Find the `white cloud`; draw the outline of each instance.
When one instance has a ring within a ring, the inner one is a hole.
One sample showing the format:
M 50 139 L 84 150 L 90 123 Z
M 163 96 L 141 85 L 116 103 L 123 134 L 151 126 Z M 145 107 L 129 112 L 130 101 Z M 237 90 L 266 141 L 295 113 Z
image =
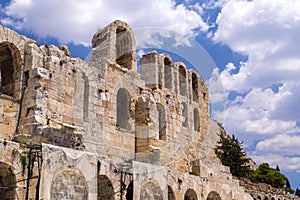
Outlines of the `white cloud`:
M 294 133 L 300 130 L 297 126 L 296 121 L 300 118 L 296 118 L 299 116 L 297 109 L 298 109 L 298 103 L 292 99 L 295 98 L 294 93 L 298 91 L 299 88 L 292 85 L 286 84 L 279 87 L 278 92 L 274 92 L 271 88 L 263 89 L 258 87 L 251 89 L 245 96 L 239 95 L 234 98 L 236 99 L 227 100 L 226 105 L 226 109 L 221 112 L 217 111 L 213 114 L 217 120 L 223 120 L 217 118 L 226 116 L 224 124 L 225 128 L 230 132 L 242 132 L 256 134 L 271 134 Z M 294 113 L 294 117 L 291 117 L 288 107 L 293 107 L 296 111 L 290 111 Z M 247 133 L 247 137 L 250 137 Z
M 278 164 L 287 170 L 294 170 L 300 173 L 300 152 L 298 147 L 300 140 L 299 134 L 300 110 L 299 104 L 300 100 L 300 46 L 296 44 L 300 43 L 300 15 L 299 11 L 300 7 L 300 1 L 294 0 L 257 0 L 247 1 L 223 0 L 219 2 L 221 9 L 216 22 L 217 28 L 216 32 L 211 33 L 214 41 L 227 45 L 234 51 L 248 56 L 248 60 L 238 66 L 228 63 L 223 71 L 218 71 L 217 78 L 210 79 L 217 83 L 222 82 L 226 93 L 235 94 L 231 99 L 227 99 L 224 111 L 214 111 L 214 117 L 217 119 L 226 116 L 224 125 L 226 129 L 230 134 L 234 133 L 246 143 L 257 147 L 249 152 L 257 163 L 268 162 L 272 165 Z M 261 140 L 256 144 L 257 140 Z
M 300 43 L 300 17 L 299 8 L 300 10 L 300 2 L 295 0 L 263 0 L 243 1 L 227 0 L 224 6 L 216 21 L 218 28 L 214 35 L 214 40 L 227 45 L 235 51 L 249 56 L 247 63 L 240 66 L 240 71 L 236 74 L 228 74 L 228 70 L 219 76 L 224 76 L 224 87 L 234 85 L 236 88 L 229 87 L 229 89 L 234 89 L 240 91 L 246 91 L 255 86 L 267 87 L 271 85 L 274 81 L 283 82 L 292 80 L 299 81 L 298 74 L 300 74 L 300 60 L 299 56 L 300 48 L 297 44 Z
M 1 20 L 2 23 L 12 25 L 18 24 L 17 28 L 29 30 L 41 37 L 50 36 L 57 38 L 62 43 L 66 43 L 71 42 L 89 45 L 93 34 L 97 31 L 97 27 L 101 28 L 116 19 L 120 19 L 129 23 L 132 28 L 158 27 L 175 31 L 186 36 L 193 37 L 196 35 L 196 29 L 206 31 L 209 27 L 202 19 L 200 15 L 195 11 L 181 4 L 175 6 L 175 1 L 171 0 L 154 0 L 150 1 L 128 0 L 124 1 L 112 0 L 108 1 L 100 0 L 91 0 L 87 1 L 83 0 L 54 0 L 50 1 L 30 0 L 15 0 L 4 10 L 9 17 Z
M 300 144 L 300 136 L 298 135 L 280 134 L 282 135 L 278 135 L 273 138 L 267 139 L 258 143 L 257 142 L 256 150 L 257 152 L 262 153 L 275 153 L 283 155 L 288 154 L 286 153 L 293 155 L 300 155 L 299 142 Z
M 290 171 L 294 171 L 298 173 L 300 173 L 300 157 L 295 156 L 295 157 L 288 156 L 284 156 L 276 154 L 270 153 L 271 154 L 255 155 L 249 155 L 255 160 L 257 164 L 265 163 L 269 163 L 271 167 L 275 168 L 277 164 L 279 166 L 281 170 Z

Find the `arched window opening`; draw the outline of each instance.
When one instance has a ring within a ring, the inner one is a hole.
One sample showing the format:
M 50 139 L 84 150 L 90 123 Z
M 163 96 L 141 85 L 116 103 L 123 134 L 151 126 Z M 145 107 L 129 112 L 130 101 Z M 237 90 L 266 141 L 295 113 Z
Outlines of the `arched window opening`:
M 222 200 L 219 194 L 218 193 L 213 191 L 214 192 L 210 192 L 207 198 L 207 200 Z
M 19 54 L 17 49 L 13 44 L 7 43 L 1 43 L 0 46 L 0 93 L 5 94 L 10 96 L 14 96 L 15 88 L 16 77 L 16 73 L 17 65 L 19 64 L 17 58 L 17 54 Z
M 185 96 L 187 96 L 187 90 L 186 75 L 186 71 L 184 67 L 180 65 L 179 68 L 179 81 L 180 95 Z
M 194 130 L 199 132 L 200 130 L 200 119 L 199 110 L 196 108 L 194 108 L 194 113 L 193 111 L 194 115 L 193 114 L 194 118 Z
M 194 101 L 198 101 L 199 96 L 198 85 L 198 79 L 196 74 L 194 73 L 192 73 L 192 93 L 193 99 Z
M 118 27 L 116 30 L 116 62 L 122 67 L 124 67 L 130 69 L 132 68 L 133 60 L 135 59 L 133 53 L 133 42 L 130 34 L 126 27 Z
M 130 130 L 130 126 L 131 127 L 129 122 L 130 116 L 130 94 L 126 89 L 122 88 L 121 87 L 118 91 L 117 96 L 117 120 L 116 125 L 121 128 L 123 128 L 127 130 Z
M 171 60 L 170 62 L 169 58 L 165 57 L 164 60 L 164 75 L 165 87 L 171 89 L 172 89 L 172 75 Z
M 115 199 L 114 195 L 115 195 L 114 189 L 112 183 L 108 177 L 104 175 L 99 175 L 98 178 L 98 200 L 113 200 Z
M 185 102 L 183 102 L 181 103 L 182 115 L 182 125 L 183 127 L 187 127 L 188 125 L 188 113 L 187 106 Z
M 15 199 L 16 191 L 16 178 L 12 168 L 8 164 L 1 162 L 0 163 L 0 189 L 1 199 Z
M 185 192 L 184 200 L 198 200 L 196 192 L 192 189 L 188 189 L 186 193 Z
M 173 190 L 169 185 L 168 187 L 168 200 L 176 200 L 175 195 Z
M 159 134 L 159 138 L 160 140 L 164 140 L 165 142 L 166 138 L 166 115 L 164 106 L 160 105 L 162 104 L 157 104 L 158 118 L 158 124 Z

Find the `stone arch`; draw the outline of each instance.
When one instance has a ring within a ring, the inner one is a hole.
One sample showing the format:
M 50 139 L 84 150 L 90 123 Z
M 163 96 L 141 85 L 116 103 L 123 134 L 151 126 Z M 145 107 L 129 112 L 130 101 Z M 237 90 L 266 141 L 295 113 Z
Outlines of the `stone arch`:
M 258 200 L 262 200 L 262 198 L 258 195 L 256 199 Z
M 192 189 L 188 189 L 185 194 L 184 199 L 185 200 L 198 200 L 198 198 L 196 192 Z
M 161 189 L 157 182 L 151 181 L 147 181 L 149 182 L 144 183 L 141 188 L 140 199 L 147 200 L 163 200 L 163 194 Z
M 107 176 L 103 175 L 98 175 L 98 188 L 97 199 L 100 200 L 114 200 L 115 198 L 114 196 L 115 194 L 112 182 L 110 180 Z
M 130 99 L 131 101 L 130 93 L 124 88 L 120 88 L 117 93 L 117 102 L 116 106 L 117 106 L 116 112 L 117 110 L 116 116 L 117 114 L 116 126 L 127 130 L 130 130 L 130 126 L 131 127 L 129 122 L 130 116 Z
M 272 197 L 271 200 L 275 200 L 275 197 Z
M 163 60 L 164 66 L 164 84 L 166 88 L 171 89 L 172 89 L 173 82 L 172 69 L 172 63 L 170 58 L 166 57 L 165 56 Z
M 16 91 L 20 90 L 20 88 L 16 88 L 17 84 L 17 83 L 21 84 L 21 76 L 18 74 L 21 73 L 21 67 L 22 65 L 20 53 L 16 46 L 12 43 L 7 42 L 3 42 L 1 43 L 0 44 L 0 93 L 14 97 L 16 97 Z
M 133 62 L 131 61 L 135 60 L 135 57 L 133 57 L 133 51 L 135 47 L 132 45 L 134 44 L 132 40 L 133 38 L 127 27 L 119 25 L 116 29 L 116 63 L 123 67 L 130 69 L 132 68 L 133 64 Z
M 200 117 L 199 110 L 196 108 L 195 107 L 193 112 L 194 122 L 194 130 L 199 132 L 200 130 Z
M 109 60 L 116 63 L 122 67 L 129 69 L 136 69 L 136 45 L 133 33 L 128 24 L 120 20 L 116 20 L 94 34 L 92 41 L 92 45 L 93 49 L 91 55 L 91 62 L 98 62 L 101 60 Z
M 69 169 L 61 171 L 56 175 L 52 181 L 51 188 L 51 200 L 69 199 L 80 200 L 84 200 L 88 199 L 88 186 L 85 178 L 79 170 L 72 168 Z
M 192 75 L 192 91 L 193 101 L 196 101 L 197 102 L 199 98 L 199 89 L 198 82 L 198 78 L 196 74 L 196 73 L 193 72 Z
M 160 104 L 157 104 L 158 118 L 158 122 L 159 138 L 160 140 L 164 140 L 165 142 L 166 138 L 166 114 L 164 106 Z
M 126 200 L 133 200 L 133 187 L 134 189 L 133 181 L 131 181 L 127 187 L 126 192 Z
M 180 95 L 185 96 L 187 96 L 187 90 L 186 75 L 186 70 L 184 66 L 182 65 L 180 65 L 178 69 L 179 71 L 179 87 Z
M 182 115 L 182 126 L 184 127 L 188 127 L 188 110 L 187 106 L 185 102 L 183 102 L 181 103 Z
M 217 192 L 213 191 L 209 193 L 206 199 L 207 200 L 222 200 L 220 196 Z
M 16 187 L 17 189 L 16 181 L 16 177 L 11 166 L 6 163 L 2 162 L 0 162 L 0 189 L 1 199 L 15 199 L 16 197 Z
M 269 199 L 266 195 L 264 199 L 265 200 L 269 200 Z
M 176 200 L 175 194 L 171 186 L 168 186 L 168 200 Z

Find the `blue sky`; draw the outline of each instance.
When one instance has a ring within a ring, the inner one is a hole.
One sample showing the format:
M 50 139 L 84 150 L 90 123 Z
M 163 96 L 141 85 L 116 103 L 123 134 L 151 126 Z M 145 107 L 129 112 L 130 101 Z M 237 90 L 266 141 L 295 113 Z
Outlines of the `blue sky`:
M 191 0 L 176 1 L 172 0 L 125 0 L 121 1 L 115 0 L 106 1 L 102 0 L 13 0 L 1 0 L 0 23 L 36 40 L 41 44 L 67 44 L 74 57 L 87 58 L 90 50 L 90 42 L 93 35 L 96 31 L 116 19 L 127 21 L 136 34 L 138 53 L 142 53 L 149 48 L 155 48 L 168 51 L 184 59 L 200 71 L 209 86 L 212 105 L 212 117 L 221 122 L 229 134 L 235 134 L 240 140 L 244 141 L 244 147 L 257 164 L 267 162 L 274 167 L 278 165 L 283 172 L 288 176 L 294 188 L 300 184 L 300 84 L 300 19 L 300 1 L 294 0 L 203 0 L 199 1 Z

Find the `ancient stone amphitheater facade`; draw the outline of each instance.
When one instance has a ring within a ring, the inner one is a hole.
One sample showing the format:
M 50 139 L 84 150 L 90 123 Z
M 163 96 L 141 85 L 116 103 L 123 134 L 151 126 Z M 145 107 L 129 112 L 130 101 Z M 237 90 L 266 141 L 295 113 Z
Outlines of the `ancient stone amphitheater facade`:
M 138 74 L 137 70 L 136 51 L 134 36 L 130 28 L 125 22 L 115 21 L 95 34 L 92 40 L 92 49 L 89 63 L 77 58 L 72 58 L 67 46 L 40 46 L 34 41 L 18 34 L 7 28 L 0 26 L 0 142 L 0 189 L 1 199 L 74 199 L 78 200 L 93 199 L 114 200 L 121 199 L 128 200 L 161 199 L 214 200 L 246 200 L 252 198 L 230 173 L 228 168 L 222 165 L 214 154 L 214 148 L 219 136 L 218 126 L 210 120 L 208 88 L 196 71 L 187 69 L 183 62 L 173 62 L 169 55 L 151 52 L 141 56 Z

